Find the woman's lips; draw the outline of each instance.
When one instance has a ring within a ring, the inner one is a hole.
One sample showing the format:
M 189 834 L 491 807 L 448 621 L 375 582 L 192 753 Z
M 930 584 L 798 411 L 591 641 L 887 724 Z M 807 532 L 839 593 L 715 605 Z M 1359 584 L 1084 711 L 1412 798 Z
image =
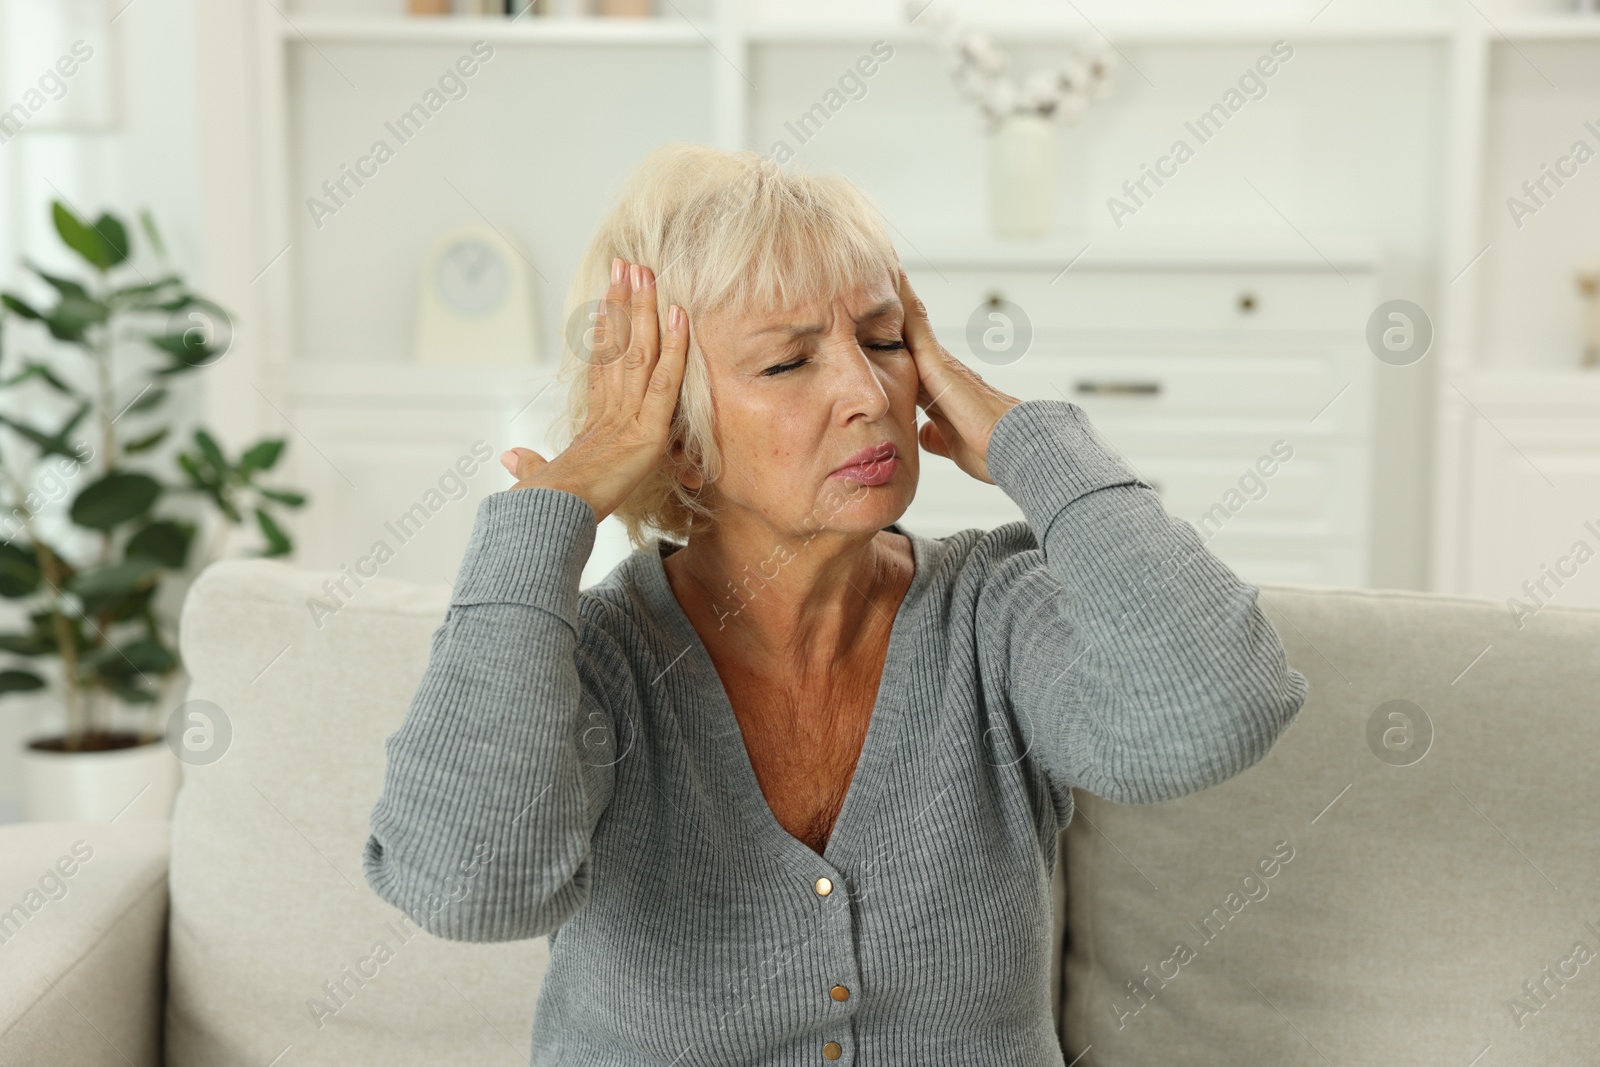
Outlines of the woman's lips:
M 891 479 L 899 465 L 897 449 L 890 443 L 886 442 L 880 445 L 865 449 L 850 457 L 845 464 L 834 470 L 828 477 L 858 482 L 865 485 L 874 486 L 883 484 Z

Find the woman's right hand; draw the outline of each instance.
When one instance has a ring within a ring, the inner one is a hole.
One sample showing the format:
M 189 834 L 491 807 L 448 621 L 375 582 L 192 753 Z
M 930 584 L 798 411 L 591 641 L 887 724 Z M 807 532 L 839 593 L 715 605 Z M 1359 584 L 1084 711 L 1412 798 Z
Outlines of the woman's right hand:
M 543 487 L 570 491 L 590 504 L 598 521 L 611 514 L 663 459 L 685 365 L 689 333 L 686 312 L 674 304 L 669 311 L 666 331 L 659 331 L 655 279 L 649 268 L 615 259 L 612 268 L 612 278 L 595 325 L 594 342 L 587 372 L 588 408 L 584 426 L 568 447 L 551 461 L 526 448 L 509 449 L 499 459 L 518 480 L 512 489 Z

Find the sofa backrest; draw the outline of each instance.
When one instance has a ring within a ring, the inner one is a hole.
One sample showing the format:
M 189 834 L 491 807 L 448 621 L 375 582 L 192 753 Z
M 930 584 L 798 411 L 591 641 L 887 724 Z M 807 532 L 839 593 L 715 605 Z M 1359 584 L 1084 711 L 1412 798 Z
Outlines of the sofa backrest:
M 1582 1062 L 1600 1015 L 1600 956 L 1579 963 L 1578 943 L 1600 954 L 1600 836 L 1593 829 L 1600 798 L 1593 762 L 1600 750 L 1600 612 L 1546 608 L 1519 630 L 1502 605 L 1440 597 L 1264 586 L 1261 601 L 1313 691 L 1301 716 L 1262 763 L 1217 788 L 1165 805 L 1125 807 L 1078 792 L 1079 814 L 1062 836 L 1065 960 L 1061 1018 L 1069 1061 L 1092 1045 L 1081 1064 L 1280 1064 L 1468 1062 L 1491 1044 L 1498 1063 Z M 527 1062 L 534 1002 L 548 959 L 546 940 L 496 945 L 455 945 L 418 932 L 366 887 L 359 858 L 384 772 L 383 740 L 400 725 L 450 590 L 371 578 L 330 615 L 310 607 L 332 575 L 257 560 L 216 565 L 201 575 L 184 607 L 183 654 L 194 681 L 188 698 L 215 704 L 232 736 L 216 763 L 186 765 L 173 825 L 166 1037 L 171 1067 L 282 1063 Z
M 1176 1062 L 1187 1065 L 1460 1064 L 1596 1063 L 1600 1024 L 1600 788 L 1600 612 L 1546 607 L 1519 626 L 1505 604 L 1414 594 L 1265 587 L 1260 600 L 1312 690 L 1299 716 L 1263 762 L 1210 791 L 1155 806 L 1120 806 L 1078 791 L 1078 813 L 1064 834 L 1068 916 L 1063 1027 L 1066 1058 L 1104 1067 Z
M 449 943 L 421 932 L 367 887 L 360 862 L 371 810 L 382 788 L 385 738 L 399 726 L 428 659 L 430 637 L 445 616 L 448 586 L 421 587 L 379 578 L 331 599 L 322 584 L 337 575 L 307 572 L 273 561 L 216 564 L 201 575 L 184 603 L 182 653 L 193 680 L 188 699 L 215 704 L 232 735 L 220 760 L 187 766 L 173 817 L 166 1049 L 169 1067 L 355 1064 L 528 1063 L 534 1003 L 548 957 L 546 940 L 484 945 Z M 330 615 L 307 607 L 313 598 L 338 607 Z

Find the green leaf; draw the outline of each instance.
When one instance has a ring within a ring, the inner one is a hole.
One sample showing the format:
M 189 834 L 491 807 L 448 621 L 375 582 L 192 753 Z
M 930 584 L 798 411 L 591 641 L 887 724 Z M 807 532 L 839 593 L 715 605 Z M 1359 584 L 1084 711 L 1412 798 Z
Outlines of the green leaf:
M 9 293 L 0 294 L 0 302 L 8 309 L 24 318 L 34 320 L 43 320 L 44 316 L 21 298 Z
M 16 669 L 0 670 L 0 694 L 12 692 L 23 692 L 37 690 L 43 688 L 46 684 L 44 680 L 36 674 L 28 671 Z
M 225 476 L 232 472 L 232 467 L 228 462 L 220 447 L 211 435 L 203 429 L 196 429 L 194 433 L 194 440 L 206 462 L 220 475 Z
M 177 461 L 195 487 L 211 491 L 219 487 L 215 473 L 209 470 L 202 470 L 194 457 L 186 451 L 177 455 Z
M 140 558 L 152 559 L 177 570 L 185 565 L 195 529 L 194 525 L 165 520 L 159 520 L 148 524 L 132 536 L 125 547 L 124 554 L 127 559 Z
M 82 343 L 89 327 L 106 322 L 111 312 L 108 306 L 98 301 L 81 299 L 74 297 L 63 297 L 54 309 L 44 315 L 44 320 L 53 336 L 60 340 L 76 343 Z
M 125 257 L 125 253 L 119 258 L 104 236 L 75 215 L 66 205 L 56 200 L 51 207 L 56 230 L 65 244 L 91 265 L 103 272 Z
M 155 347 L 172 355 L 186 362 L 203 354 L 205 346 L 190 330 L 177 333 L 172 333 L 148 336 L 147 340 Z
M 131 245 L 124 224 L 115 216 L 109 213 L 103 213 L 93 225 L 95 231 L 102 237 L 111 253 L 110 266 L 115 266 L 127 260 L 131 253 Z
M 43 380 L 57 391 L 70 398 L 77 399 L 79 395 L 73 388 L 59 378 L 49 366 L 35 361 L 29 361 L 24 364 L 24 369 L 9 378 L 0 381 L 0 387 L 11 387 L 35 378 Z
M 100 675 L 103 680 L 118 678 L 126 680 L 136 675 L 147 673 L 164 673 L 177 665 L 177 656 L 156 638 L 142 637 L 122 644 L 108 643 L 85 657 L 85 665 Z
M 113 472 L 84 488 L 76 497 L 71 505 L 70 516 L 73 522 L 92 529 L 108 530 L 147 511 L 163 490 L 159 482 L 147 475 L 133 472 Z
M 161 561 L 145 558 L 136 558 L 124 563 L 94 568 L 80 572 L 67 586 L 67 590 L 87 600 L 103 600 L 131 595 L 149 588 L 166 566 Z
M 250 448 L 242 455 L 239 467 L 241 472 L 261 471 L 270 470 L 278 461 L 285 446 L 285 440 L 281 438 L 263 440 Z
M 48 642 L 53 651 L 56 646 L 56 616 L 53 611 L 45 610 L 32 613 L 29 618 L 39 639 Z M 68 615 L 66 620 L 74 646 L 81 649 L 87 646 L 80 618 Z
M 268 549 L 261 554 L 268 557 L 288 554 L 292 549 L 292 542 L 268 513 L 257 507 L 255 514 L 260 528 L 268 543 Z
M 125 660 L 129 661 L 140 671 L 145 672 L 164 673 L 177 665 L 177 655 L 156 638 L 145 637 L 122 645 L 121 651 Z
M 83 285 L 73 280 L 53 275 L 49 273 L 30 261 L 25 261 L 27 266 L 42 279 L 53 287 L 62 297 L 74 297 L 85 300 L 93 300 L 92 296 Z
M 19 655 L 30 656 L 47 655 L 53 653 L 56 647 L 55 641 L 44 634 L 36 633 L 0 633 L 0 650 Z
M 141 209 L 139 216 L 141 225 L 157 256 L 165 259 L 167 252 L 164 243 L 158 232 L 154 221 L 148 209 Z
M 142 393 L 124 409 L 124 414 L 131 412 L 141 412 L 152 408 L 164 401 L 169 394 L 165 388 L 151 388 Z
M 302 506 L 306 503 L 307 497 L 300 493 L 290 491 L 259 488 L 258 492 L 264 497 L 286 506 L 296 508 Z
M 170 427 L 164 427 L 147 436 L 128 443 L 124 447 L 124 451 L 128 454 L 136 454 L 150 450 L 160 444 L 169 435 Z
M 31 595 L 37 591 L 42 581 L 42 575 L 39 569 L 35 552 L 31 548 L 25 548 L 12 542 L 0 543 L 0 597 L 15 599 Z
M 242 516 L 232 500 L 227 490 L 220 486 L 212 486 L 207 490 L 213 501 L 231 522 L 237 524 L 242 522 Z
M 0 414 L 0 425 L 5 425 L 35 445 L 40 451 L 41 460 L 53 454 L 62 455 L 77 461 L 78 457 L 72 447 L 68 439 L 75 427 L 88 413 L 91 406 L 89 402 L 84 402 L 61 430 L 54 434 L 47 434 L 32 427 Z
M 181 285 L 182 279 L 178 274 L 171 274 L 150 282 L 116 288 L 108 296 L 114 300 L 118 300 L 155 294 L 173 285 Z
M 112 594 L 101 597 L 83 597 L 83 611 L 91 617 L 117 622 L 142 619 L 147 616 L 151 599 L 159 587 L 159 581 L 132 593 Z

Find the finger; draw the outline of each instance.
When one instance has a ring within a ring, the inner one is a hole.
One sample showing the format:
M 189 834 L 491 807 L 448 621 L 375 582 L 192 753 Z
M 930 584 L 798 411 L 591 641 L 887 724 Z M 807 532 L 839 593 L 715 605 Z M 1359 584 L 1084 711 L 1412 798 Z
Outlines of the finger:
M 916 294 L 903 268 L 899 272 L 899 295 L 904 309 L 905 317 L 905 330 L 908 336 L 908 344 L 912 345 L 914 351 L 919 347 L 932 347 L 937 346 L 929 320 L 925 303 Z
M 905 314 L 904 336 L 918 371 L 919 381 L 917 403 L 926 410 L 939 399 L 951 384 L 951 369 L 948 365 L 954 361 L 937 341 L 929 321 L 925 304 L 915 293 L 905 272 L 902 268 L 899 273 L 899 294 Z
M 941 430 L 935 422 L 930 419 L 919 428 L 918 435 L 919 441 L 924 449 L 932 453 L 950 459 L 950 450 Z
M 501 464 L 519 481 L 526 481 L 548 465 L 548 461 L 536 452 L 522 447 L 513 447 L 500 455 Z
M 618 257 L 613 261 L 609 285 L 601 301 L 596 327 L 595 363 L 607 367 L 619 361 L 629 341 L 628 320 L 624 305 L 629 296 L 630 280 L 627 261 Z
M 627 261 L 617 257 L 613 262 L 608 286 L 601 299 L 596 321 L 596 342 L 593 348 L 587 374 L 586 407 L 591 416 L 603 413 L 620 404 L 624 392 L 621 379 L 622 347 L 628 338 L 627 319 L 623 309 L 629 283 Z
M 641 417 L 645 424 L 661 431 L 663 439 L 676 406 L 684 374 L 689 336 L 689 325 L 685 311 L 676 305 L 669 307 L 667 326 L 661 342 L 659 357 L 650 376 L 648 386 L 640 407 Z
M 624 361 L 624 390 L 631 403 L 637 405 L 642 399 L 659 353 L 659 330 L 655 281 L 653 271 L 641 264 L 634 264 L 630 273 L 631 293 L 629 312 L 630 341 Z

